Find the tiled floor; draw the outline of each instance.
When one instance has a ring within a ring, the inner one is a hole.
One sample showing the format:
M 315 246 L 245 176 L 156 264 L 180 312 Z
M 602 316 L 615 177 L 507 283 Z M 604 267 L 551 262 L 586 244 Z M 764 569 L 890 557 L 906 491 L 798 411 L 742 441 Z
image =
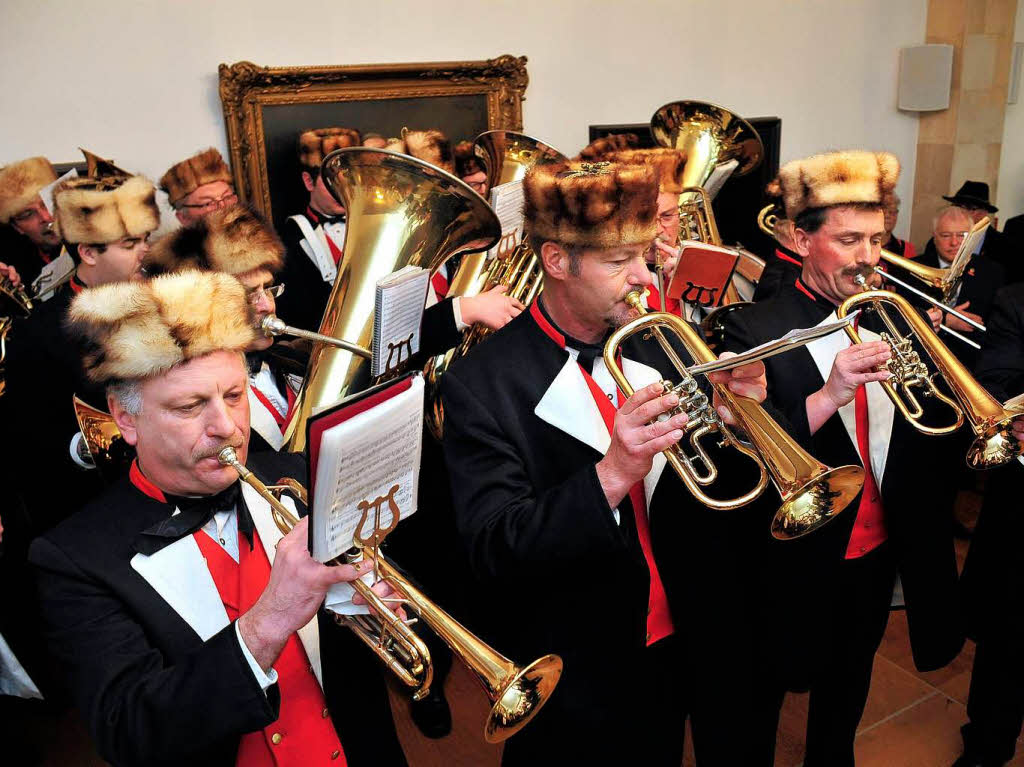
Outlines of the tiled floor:
M 966 721 L 965 708 L 974 646 L 969 642 L 959 657 L 947 667 L 936 672 L 920 673 L 914 669 L 910 654 L 905 613 L 893 612 L 881 647 L 876 658 L 869 698 L 856 743 L 857 767 L 948 767 L 960 754 L 959 726 Z M 392 698 L 398 731 L 412 767 L 496 767 L 500 759 L 500 747 L 486 745 L 481 734 L 489 705 L 479 685 L 462 665 L 456 663 L 446 683 L 447 699 L 453 703 L 454 733 L 437 742 L 424 738 L 409 719 L 407 694 L 393 689 Z M 45 765 L 99 765 L 103 763 L 91 756 L 81 728 L 67 717 L 38 732 L 50 753 Z M 776 767 L 797 767 L 802 763 L 807 710 L 807 695 L 788 695 L 781 717 L 776 754 Z M 971 525 L 976 517 L 979 495 L 964 492 L 958 502 L 958 514 Z M 1010 766 L 1024 767 L 1024 744 Z M 958 557 L 962 563 L 968 545 L 959 542 Z M 684 761 L 684 767 L 695 765 L 690 755 Z

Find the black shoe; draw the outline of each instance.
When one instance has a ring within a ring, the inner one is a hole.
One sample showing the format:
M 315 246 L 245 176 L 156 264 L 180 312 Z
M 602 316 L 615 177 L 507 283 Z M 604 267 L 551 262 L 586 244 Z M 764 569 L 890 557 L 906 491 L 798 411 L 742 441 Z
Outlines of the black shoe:
M 443 738 L 451 732 L 452 726 L 451 712 L 442 690 L 433 687 L 426 697 L 418 701 L 411 701 L 411 715 L 414 722 L 422 733 L 427 737 L 433 739 Z
M 971 540 L 973 532 L 957 519 L 952 520 L 952 531 L 955 538 L 962 540 Z

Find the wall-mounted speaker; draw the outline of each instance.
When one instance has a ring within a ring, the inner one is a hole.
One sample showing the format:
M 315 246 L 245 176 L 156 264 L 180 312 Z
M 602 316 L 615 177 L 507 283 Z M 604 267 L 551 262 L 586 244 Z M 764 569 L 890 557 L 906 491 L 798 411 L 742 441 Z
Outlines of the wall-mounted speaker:
M 948 44 L 928 44 L 900 49 L 898 109 L 908 111 L 934 111 L 949 108 L 953 60 L 953 46 Z

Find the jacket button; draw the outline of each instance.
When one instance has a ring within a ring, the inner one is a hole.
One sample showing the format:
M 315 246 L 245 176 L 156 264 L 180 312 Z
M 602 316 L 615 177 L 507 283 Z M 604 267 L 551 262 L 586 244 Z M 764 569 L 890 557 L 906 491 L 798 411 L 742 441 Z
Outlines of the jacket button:
M 338 759 L 341 753 L 340 750 L 335 750 L 331 755 L 331 759 L 333 760 Z
M 322 718 L 326 719 L 329 716 L 329 712 L 327 708 L 322 709 Z
M 280 733 L 272 733 L 271 740 L 274 745 L 280 744 L 283 738 Z

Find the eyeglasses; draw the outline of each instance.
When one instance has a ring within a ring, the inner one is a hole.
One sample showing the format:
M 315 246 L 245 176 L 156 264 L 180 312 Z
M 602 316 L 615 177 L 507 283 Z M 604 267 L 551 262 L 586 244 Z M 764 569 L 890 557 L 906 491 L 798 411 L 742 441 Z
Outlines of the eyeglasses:
M 936 232 L 936 239 L 946 242 L 956 239 L 964 239 L 967 235 L 967 231 L 958 231 L 954 232 Z
M 234 191 L 230 191 L 219 198 L 202 203 L 196 204 L 181 204 L 179 208 L 186 208 L 194 210 L 212 210 L 234 204 L 238 199 L 237 195 Z
M 261 286 L 247 290 L 247 299 L 251 305 L 258 304 L 263 297 L 272 297 L 276 299 L 283 294 L 285 287 L 285 283 L 267 286 Z
M 670 225 L 676 221 L 678 221 L 680 217 L 680 213 L 678 209 L 672 209 L 674 210 L 669 210 L 662 213 L 658 214 L 658 218 L 661 224 Z

